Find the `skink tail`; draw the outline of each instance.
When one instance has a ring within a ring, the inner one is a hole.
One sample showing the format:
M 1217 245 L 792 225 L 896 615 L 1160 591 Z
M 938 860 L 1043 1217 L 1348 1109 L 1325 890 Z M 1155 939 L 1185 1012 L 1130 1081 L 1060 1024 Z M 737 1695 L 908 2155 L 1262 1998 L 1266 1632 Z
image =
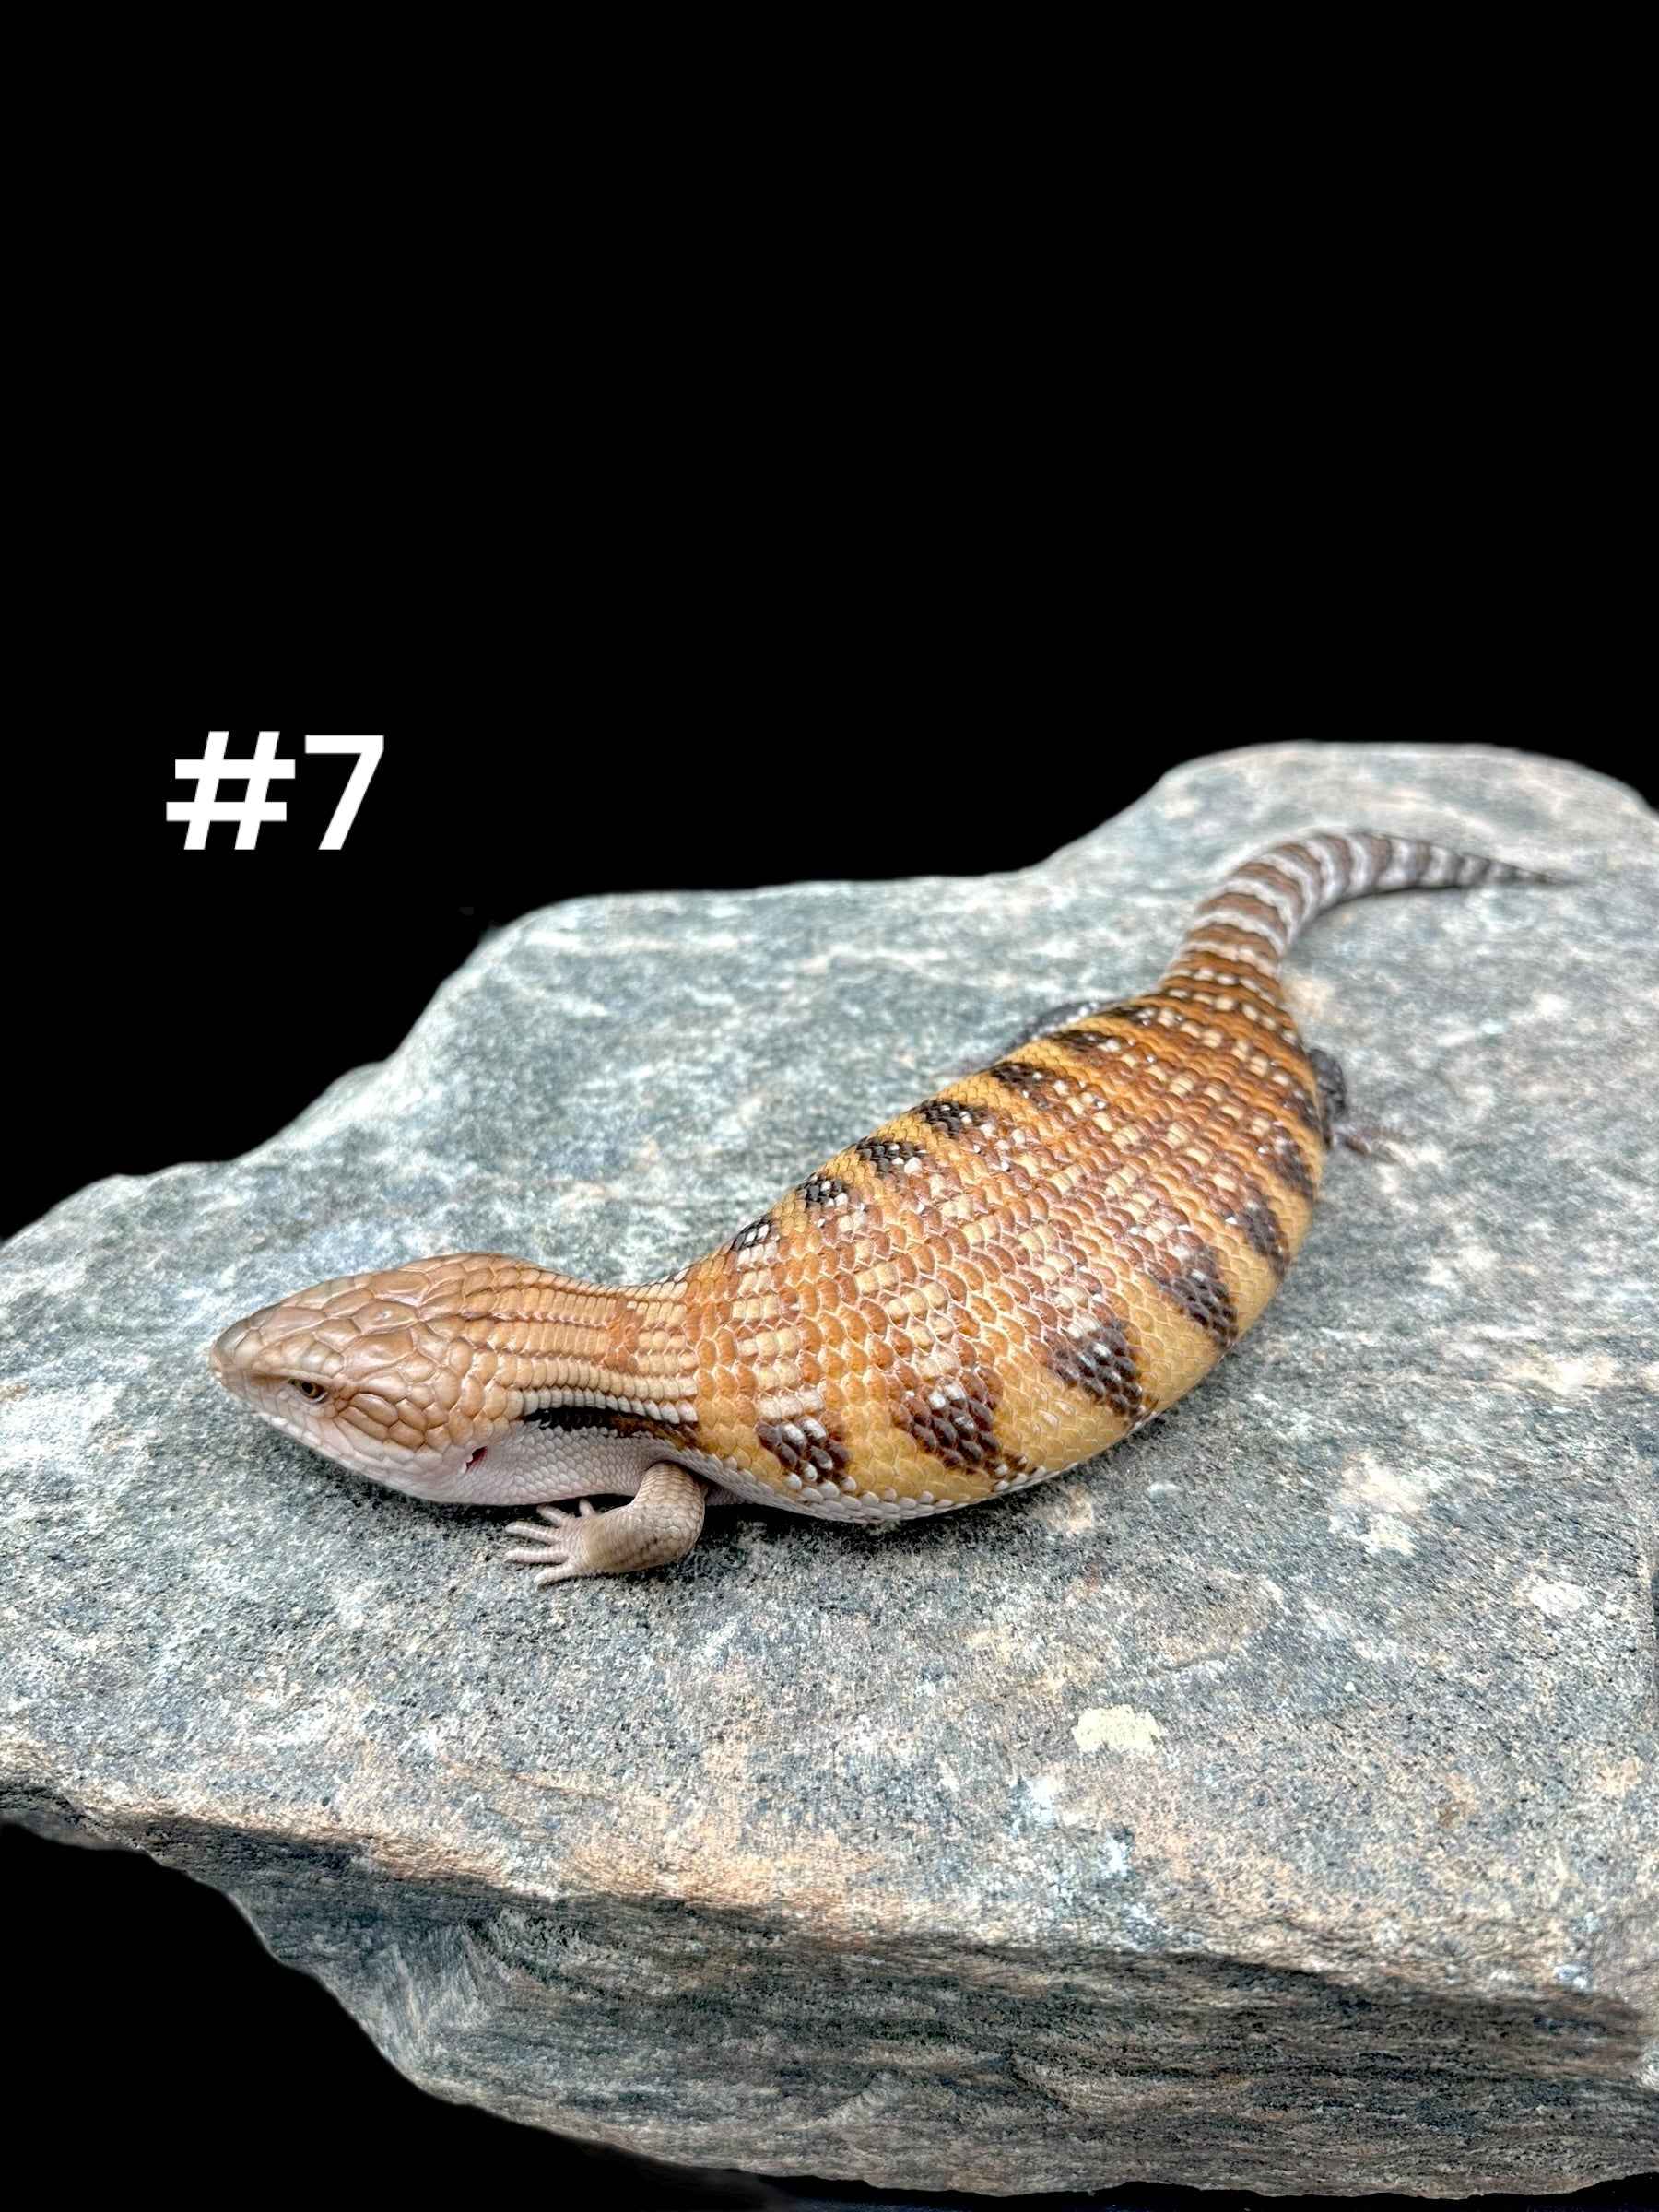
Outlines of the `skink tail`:
M 1271 846 L 1243 864 L 1199 907 L 1162 980 L 1181 980 L 1218 959 L 1236 963 L 1266 979 L 1276 978 L 1280 960 L 1312 918 L 1341 902 L 1372 894 L 1414 888 L 1464 888 L 1484 885 L 1562 883 L 1571 879 L 1479 854 L 1466 853 L 1429 841 L 1370 832 L 1322 831 Z

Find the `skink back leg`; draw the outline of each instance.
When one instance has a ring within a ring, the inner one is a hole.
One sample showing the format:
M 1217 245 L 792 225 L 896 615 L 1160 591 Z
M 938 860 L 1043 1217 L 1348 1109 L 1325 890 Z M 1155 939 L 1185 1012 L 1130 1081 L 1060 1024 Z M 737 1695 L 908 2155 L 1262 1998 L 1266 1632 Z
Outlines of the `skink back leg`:
M 1353 1109 L 1348 1101 L 1345 1074 L 1336 1057 L 1321 1047 L 1312 1047 L 1307 1054 L 1316 1080 L 1324 1140 L 1328 1148 L 1339 1144 L 1363 1155 L 1392 1159 L 1385 1139 L 1400 1135 L 1370 1113 Z

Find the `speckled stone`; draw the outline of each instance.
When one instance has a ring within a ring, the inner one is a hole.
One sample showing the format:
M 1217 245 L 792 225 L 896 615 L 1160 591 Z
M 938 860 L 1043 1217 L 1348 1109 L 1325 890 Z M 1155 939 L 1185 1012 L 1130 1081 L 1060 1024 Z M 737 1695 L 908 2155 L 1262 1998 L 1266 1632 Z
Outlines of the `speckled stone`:
M 1559 2190 L 1659 2163 L 1659 1816 L 1655 1804 L 1655 1257 L 1659 838 L 1632 794 L 1583 771 L 1478 748 L 1280 747 L 1201 761 L 1047 865 L 1006 877 L 589 900 L 532 914 L 486 942 L 387 1063 L 357 1071 L 245 1159 L 99 1183 L 64 1204 L 0 1253 L 0 1449 L 6 1547 L 2 1804 L 46 1831 L 135 1845 L 232 1893 L 278 1955 L 318 1974 L 406 2073 L 445 2096 L 673 2161 L 1007 2192 L 1157 2180 L 1299 2192 Z M 261 1428 L 209 1382 L 205 1347 L 227 1321 L 312 1279 L 449 1248 L 495 1247 L 612 1282 L 660 1274 L 717 1241 L 829 1154 L 1064 1000 L 1147 985 L 1194 900 L 1257 844 L 1322 824 L 1418 832 L 1573 872 L 1572 887 L 1377 899 L 1319 923 L 1289 967 L 1304 1033 L 1342 1055 L 1355 1097 L 1402 1132 L 1393 1163 L 1336 1158 L 1305 1252 L 1258 1328 L 1187 1401 L 1089 1471 L 936 1524 L 851 1530 L 739 1508 L 672 1570 L 539 1593 L 503 1562 L 505 1512 L 436 1508 L 371 1488 Z

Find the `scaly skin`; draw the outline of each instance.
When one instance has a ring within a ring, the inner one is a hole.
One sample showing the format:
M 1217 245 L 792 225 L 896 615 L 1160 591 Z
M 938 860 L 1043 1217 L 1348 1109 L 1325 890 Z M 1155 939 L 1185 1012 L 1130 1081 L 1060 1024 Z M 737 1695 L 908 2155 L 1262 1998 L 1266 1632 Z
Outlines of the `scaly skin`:
M 1340 1071 L 1302 1046 L 1277 980 L 1278 959 L 1308 918 L 1369 890 L 1548 879 L 1418 841 L 1324 833 L 1259 854 L 1206 902 L 1154 992 L 1071 1018 L 841 1152 L 718 1250 L 659 1283 L 605 1289 L 499 1254 L 454 1254 L 315 1286 L 226 1330 L 209 1355 L 218 1379 L 276 1425 L 342 1465 L 426 1498 L 520 1504 L 599 1492 L 637 1494 L 619 1511 L 514 1525 L 538 1544 L 512 1554 L 547 1581 L 659 1565 L 688 1549 L 701 1528 L 703 1487 L 839 1521 L 910 1517 L 957 1509 L 1047 1479 L 1102 1452 L 1192 1388 L 1265 1307 L 1308 1230 L 1340 1096 Z

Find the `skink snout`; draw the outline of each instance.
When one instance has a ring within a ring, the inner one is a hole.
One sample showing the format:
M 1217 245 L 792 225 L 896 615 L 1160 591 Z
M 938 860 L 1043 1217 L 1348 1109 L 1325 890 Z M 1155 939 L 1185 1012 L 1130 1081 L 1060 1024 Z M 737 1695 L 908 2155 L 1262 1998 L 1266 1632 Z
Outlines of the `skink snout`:
M 313 1311 L 278 1305 L 265 1309 L 229 1326 L 209 1347 L 208 1364 L 217 1380 L 235 1394 L 257 1402 L 282 1382 L 294 1377 L 331 1373 L 340 1365 L 337 1353 L 318 1330 L 318 1316 Z
M 214 1340 L 208 1350 L 208 1365 L 216 1379 L 226 1387 L 233 1388 L 240 1371 L 236 1356 L 238 1348 L 247 1338 L 251 1324 L 247 1319 L 233 1324 Z
M 235 1324 L 222 1333 L 209 1347 L 208 1362 L 211 1371 L 219 1382 L 228 1384 L 237 1366 L 236 1350 L 249 1334 L 250 1323 L 244 1320 Z

